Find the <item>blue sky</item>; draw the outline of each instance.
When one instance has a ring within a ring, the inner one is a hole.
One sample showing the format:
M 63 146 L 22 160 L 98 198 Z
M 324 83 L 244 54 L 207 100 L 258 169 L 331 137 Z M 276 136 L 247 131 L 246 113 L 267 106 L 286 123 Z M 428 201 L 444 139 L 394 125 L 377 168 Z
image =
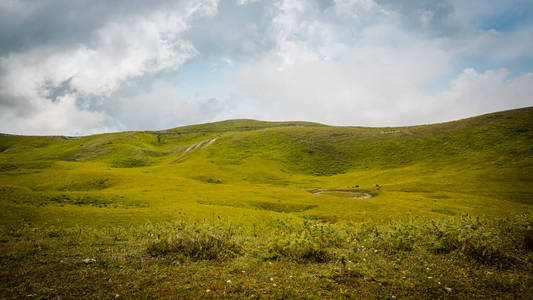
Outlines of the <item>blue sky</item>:
M 421 124 L 447 121 L 495 111 L 533 105 L 533 0 L 496 1 L 430 0 L 185 0 L 178 1 L 108 0 L 5 0 L 0 2 L 0 132 L 22 134 L 51 134 L 78 135 L 127 130 L 158 130 L 190 124 L 236 118 L 251 118 L 265 120 L 305 120 L 337 125 L 388 126 Z

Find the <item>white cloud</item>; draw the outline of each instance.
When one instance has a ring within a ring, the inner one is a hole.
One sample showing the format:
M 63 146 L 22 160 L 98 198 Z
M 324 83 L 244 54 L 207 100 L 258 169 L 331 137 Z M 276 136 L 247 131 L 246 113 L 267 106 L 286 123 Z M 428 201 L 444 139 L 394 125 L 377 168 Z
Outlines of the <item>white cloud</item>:
M 372 16 L 378 14 L 387 14 L 386 10 L 378 4 L 373 0 L 335 0 L 335 8 L 338 15 L 352 18 L 356 20 L 366 19 L 369 15 Z
M 257 2 L 261 0 L 236 0 L 236 3 L 239 5 L 245 5 L 251 3 Z
M 176 87 L 167 82 L 154 84 L 149 90 L 137 94 L 131 97 L 116 97 L 108 101 L 106 108 L 107 115 L 113 115 L 111 126 L 119 130 L 158 130 L 172 128 L 182 125 L 209 121 L 213 120 L 220 110 L 224 109 L 225 103 L 214 98 L 208 98 L 196 99 L 186 98 L 177 91 Z
M 533 58 L 533 40 L 532 35 L 533 29 L 533 25 L 527 25 L 521 27 L 510 33 L 498 31 L 493 29 L 477 33 L 474 37 L 468 37 L 462 41 L 462 44 L 458 50 L 467 55 L 482 55 L 494 61 L 507 61 L 515 59 L 518 57 L 525 58 Z
M 442 121 L 464 117 L 476 114 L 492 112 L 506 109 L 514 107 L 523 107 L 533 105 L 533 74 L 527 74 L 513 78 L 509 78 L 508 70 L 504 69 L 494 70 L 488 70 L 480 74 L 473 69 L 465 69 L 457 78 L 453 80 L 449 89 L 433 96 L 433 102 L 432 109 L 437 112 L 441 113 L 440 119 Z
M 531 22 L 519 22 L 509 29 L 491 30 L 476 27 L 473 21 L 499 13 L 480 1 L 471 5 L 458 1 L 416 1 L 402 2 L 382 0 L 334 0 L 330 1 L 278 0 L 273 1 L 241 0 L 222 2 L 220 8 L 215 0 L 177 2 L 158 0 L 139 9 L 120 13 L 121 3 L 112 7 L 119 10 L 101 18 L 103 24 L 89 20 L 107 7 L 105 1 L 74 30 L 88 35 L 78 39 L 72 32 L 65 38 L 53 36 L 50 42 L 40 41 L 24 48 L 25 43 L 0 29 L 0 38 L 21 42 L 13 47 L 5 47 L 0 58 L 0 130 L 9 132 L 69 134 L 115 130 L 158 129 L 191 123 L 238 117 L 277 120 L 305 120 L 344 125 L 403 125 L 444 121 L 502 109 L 533 105 L 531 76 L 515 72 L 521 60 L 530 63 L 533 51 Z M 0 13 L 10 12 L 33 19 L 33 15 L 53 10 L 45 4 L 33 5 L 29 2 L 8 1 L 0 5 Z M 501 4 L 502 10 L 508 11 L 513 5 Z M 464 11 L 473 7 L 483 8 L 476 12 Z M 51 28 L 70 23 L 59 21 Z M 76 12 L 76 5 L 72 4 L 68 11 Z M 28 27 L 32 37 L 37 35 Z M 521 73 L 527 66 L 520 66 Z
M 339 125 L 409 125 L 442 121 L 510 108 L 533 105 L 530 75 L 510 79 L 505 70 L 487 71 L 480 74 L 469 68 L 457 76 L 445 91 L 429 93 L 422 92 L 424 86 L 454 72 L 453 64 L 457 56 L 464 49 L 454 49 L 453 41 L 448 38 L 431 38 L 413 33 L 402 28 L 400 20 L 370 1 L 337 1 L 337 10 L 350 11 L 345 6 L 373 13 L 377 17 L 388 16 L 378 22 L 355 28 L 356 34 L 336 29 L 343 26 L 343 21 L 328 16 L 329 12 L 321 12 L 305 1 L 281 1 L 277 7 L 277 14 L 273 19 L 273 29 L 277 38 L 277 47 L 253 64 L 239 65 L 226 71 L 224 84 L 237 93 L 241 104 L 222 115 L 227 118 L 244 116 L 274 120 L 310 120 Z
M 361 125 L 376 126 L 409 125 L 440 122 L 517 107 L 529 106 L 533 104 L 533 75 L 529 74 L 510 79 L 506 70 L 489 70 L 479 75 L 474 69 L 467 69 L 454 80 L 449 88 L 437 93 L 428 95 L 418 91 L 417 84 L 421 78 L 409 78 L 409 72 L 400 66 L 389 68 L 385 65 L 379 70 L 375 68 L 369 69 L 362 66 L 322 63 L 314 63 L 294 67 L 289 70 L 280 71 L 266 67 L 242 70 L 238 78 L 232 81 L 239 85 L 235 88 L 244 91 L 241 95 L 241 105 L 227 116 L 245 116 L 273 120 L 310 120 L 337 125 Z
M 99 112 L 84 111 L 79 109 L 76 105 L 76 98 L 72 95 L 66 95 L 59 98 L 57 102 L 45 101 L 36 101 L 32 103 L 34 111 L 29 118 L 12 114 L 4 115 L 0 122 L 0 126 L 8 132 L 18 134 L 34 134 L 39 135 L 44 133 L 49 134 L 57 134 L 78 135 L 102 132 L 110 129 L 101 126 L 101 123 L 107 120 L 108 116 Z
M 187 28 L 189 19 L 197 15 L 216 13 L 217 1 L 190 2 L 172 7 L 168 10 L 158 10 L 142 17 L 120 19 L 106 24 L 96 32 L 94 40 L 87 44 L 73 45 L 65 49 L 53 46 L 37 47 L 24 52 L 15 53 L 0 59 L 0 68 L 3 72 L 0 78 L 0 105 L 5 101 L 10 106 L 2 108 L 2 113 L 13 118 L 22 112 L 31 120 L 38 120 L 44 109 L 50 114 L 50 110 L 55 109 L 59 112 L 71 111 L 77 107 L 74 99 L 91 97 L 102 100 L 109 97 L 125 83 L 132 79 L 165 71 L 175 70 L 186 61 L 196 54 L 194 46 L 180 36 Z M 61 119 L 60 115 L 56 113 L 57 118 L 51 118 L 48 122 L 55 123 L 51 128 L 57 132 L 72 133 L 72 124 L 66 122 L 69 118 Z M 71 97 L 54 99 L 47 99 L 54 90 L 66 84 Z M 36 126 L 36 130 L 44 128 Z M 56 101 L 50 106 L 50 101 Z

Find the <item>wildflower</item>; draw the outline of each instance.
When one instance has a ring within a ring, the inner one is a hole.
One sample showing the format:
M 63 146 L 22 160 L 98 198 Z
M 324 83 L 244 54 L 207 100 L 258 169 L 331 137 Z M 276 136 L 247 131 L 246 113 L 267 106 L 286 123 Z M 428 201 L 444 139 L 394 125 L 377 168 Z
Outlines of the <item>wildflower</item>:
M 229 279 L 225 282 L 229 284 L 230 282 L 231 284 L 231 279 L 230 281 Z
M 246 273 L 246 271 L 244 270 L 242 270 L 242 273 Z
M 430 276 L 426 278 L 431 279 L 434 277 Z
M 119 298 L 119 294 L 117 294 L 116 293 L 115 298 Z
M 289 278 L 292 278 L 294 276 L 290 275 L 289 274 Z
M 276 287 L 277 286 L 276 283 L 273 283 L 273 286 Z
M 270 280 L 271 281 L 275 280 L 271 277 Z
M 452 288 L 446 287 L 445 286 L 445 290 L 450 293 L 452 292 Z
M 204 292 L 209 293 L 210 291 L 210 289 L 206 289 L 206 291 Z

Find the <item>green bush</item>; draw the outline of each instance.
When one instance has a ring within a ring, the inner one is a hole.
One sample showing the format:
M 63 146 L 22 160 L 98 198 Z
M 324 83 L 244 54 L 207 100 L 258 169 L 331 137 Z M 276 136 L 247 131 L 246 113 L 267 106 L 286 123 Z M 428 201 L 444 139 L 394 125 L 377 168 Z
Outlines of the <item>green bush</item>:
M 242 250 L 241 246 L 234 238 L 231 226 L 214 225 L 216 226 L 200 225 L 195 223 L 190 225 L 182 223 L 173 228 L 163 229 L 158 238 L 149 242 L 147 250 L 150 255 L 155 256 L 173 254 L 194 260 L 211 260 L 229 258 L 239 254 Z
M 421 240 L 421 233 L 419 229 L 415 226 L 411 224 L 403 225 L 397 224 L 393 224 L 379 235 L 376 247 L 388 252 L 405 251 L 412 251 L 417 243 Z
M 516 261 L 516 253 L 526 248 L 525 243 L 527 233 L 527 229 L 531 226 L 531 217 L 526 214 L 522 216 L 500 220 L 493 220 L 477 218 L 466 216 L 457 219 L 453 219 L 437 222 L 432 222 L 431 226 L 428 226 L 428 238 L 431 242 L 428 248 L 437 253 L 448 253 L 454 251 L 460 254 L 486 264 L 492 264 L 509 265 Z
M 342 247 L 346 239 L 339 230 L 328 224 L 323 224 L 316 222 L 304 221 L 303 224 L 288 228 L 284 228 L 273 235 L 272 242 L 270 240 L 268 254 L 264 257 L 267 259 L 286 259 L 300 263 L 306 263 L 310 262 L 321 263 L 331 261 L 336 257 L 334 249 Z
M 312 262 L 321 263 L 330 261 L 333 257 L 326 249 L 321 247 L 320 243 L 312 240 L 308 240 L 305 235 L 289 235 L 275 240 L 271 245 L 268 254 L 264 257 L 267 259 L 279 259 L 283 258 L 300 263 Z
M 351 238 L 367 248 L 377 249 L 390 253 L 395 253 L 401 251 L 427 251 L 439 255 L 457 255 L 475 260 L 481 263 L 508 266 L 518 262 L 517 258 L 521 252 L 530 250 L 533 238 L 531 236 L 533 220 L 529 214 L 524 214 L 519 216 L 503 219 L 474 218 L 467 215 L 461 217 L 435 220 L 419 219 L 414 219 L 408 222 L 394 223 L 380 226 L 360 224 L 345 229 Z

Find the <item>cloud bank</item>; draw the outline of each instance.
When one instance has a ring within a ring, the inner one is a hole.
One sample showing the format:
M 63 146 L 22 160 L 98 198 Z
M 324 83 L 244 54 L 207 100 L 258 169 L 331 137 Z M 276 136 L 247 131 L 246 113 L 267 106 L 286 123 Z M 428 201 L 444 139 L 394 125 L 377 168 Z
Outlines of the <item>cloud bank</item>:
M 52 0 L 38 1 L 8 0 L 0 4 L 0 131 L 9 133 L 77 135 L 122 130 L 164 129 L 186 124 L 234 118 L 253 118 L 265 120 L 305 120 L 341 125 L 389 126 L 440 122 L 500 110 L 533 105 L 533 4 L 529 1 L 394 1 L 362 0 L 192 1 L 80 1 Z

